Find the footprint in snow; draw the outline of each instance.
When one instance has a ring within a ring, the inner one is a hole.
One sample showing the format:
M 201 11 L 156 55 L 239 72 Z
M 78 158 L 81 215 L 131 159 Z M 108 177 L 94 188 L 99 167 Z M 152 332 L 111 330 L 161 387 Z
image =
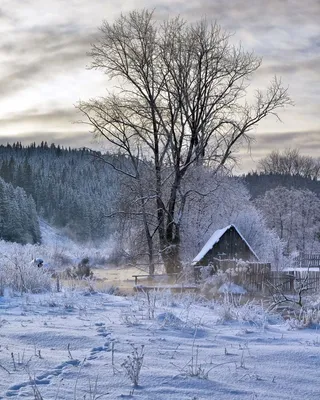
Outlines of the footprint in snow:
M 103 352 L 110 351 L 110 342 L 106 342 L 103 346 L 96 347 L 92 349 L 91 348 L 90 356 L 86 359 L 91 360 L 96 359 L 98 357 L 99 353 Z
M 72 366 L 79 366 L 81 361 L 77 360 L 70 360 L 65 362 L 64 362 L 59 365 L 53 369 L 47 372 L 36 377 L 32 380 L 27 381 L 17 384 L 12 385 L 8 390 L 6 393 L 6 396 L 9 397 L 17 396 L 20 389 L 24 388 L 28 386 L 31 386 L 35 384 L 39 386 L 42 385 L 46 385 L 50 384 L 52 378 L 56 376 L 58 376 L 62 373 L 64 369 L 71 365 Z
M 97 328 L 98 336 L 106 337 L 111 334 L 109 333 L 111 332 L 107 332 L 105 325 L 105 323 L 99 322 L 100 323 L 95 323 L 95 325 Z

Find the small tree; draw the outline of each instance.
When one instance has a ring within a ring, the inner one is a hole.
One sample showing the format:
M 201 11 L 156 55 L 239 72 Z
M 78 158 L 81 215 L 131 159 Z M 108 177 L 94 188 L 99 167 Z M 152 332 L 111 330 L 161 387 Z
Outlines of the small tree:
M 148 165 L 150 184 L 147 190 L 139 190 L 140 216 L 144 221 L 145 234 L 149 244 L 157 232 L 161 255 L 168 273 L 180 270 L 181 219 L 189 192 L 182 192 L 183 184 L 189 170 L 196 164 L 208 165 L 216 171 L 232 162 L 234 152 L 242 142 L 249 140 L 248 133 L 264 118 L 290 103 L 287 91 L 275 77 L 266 92 L 256 91 L 255 100 L 251 105 L 244 100 L 250 76 L 260 67 L 261 60 L 250 53 L 229 44 L 229 36 L 216 24 L 210 24 L 204 20 L 191 25 L 179 17 L 157 23 L 152 12 L 145 10 L 122 15 L 112 24 L 103 22 L 100 39 L 92 48 L 92 68 L 101 70 L 115 82 L 115 90 L 106 97 L 79 103 L 78 108 L 84 114 L 96 137 L 105 139 L 117 151 L 124 153 L 133 164 L 130 171 L 112 166 L 132 180 L 142 183 L 142 170 Z M 145 206 L 151 204 L 152 211 L 151 216 Z

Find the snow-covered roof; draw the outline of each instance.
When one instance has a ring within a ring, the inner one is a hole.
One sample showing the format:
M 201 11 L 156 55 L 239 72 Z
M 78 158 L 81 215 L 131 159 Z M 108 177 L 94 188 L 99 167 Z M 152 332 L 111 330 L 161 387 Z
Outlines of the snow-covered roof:
M 201 250 L 198 254 L 193 260 L 192 263 L 196 263 L 200 261 L 213 247 L 215 244 L 219 242 L 220 238 L 224 235 L 226 231 L 233 227 L 237 232 L 245 243 L 246 243 L 250 250 L 259 261 L 258 257 L 249 244 L 240 232 L 238 228 L 235 225 L 231 224 L 222 229 L 216 230 Z

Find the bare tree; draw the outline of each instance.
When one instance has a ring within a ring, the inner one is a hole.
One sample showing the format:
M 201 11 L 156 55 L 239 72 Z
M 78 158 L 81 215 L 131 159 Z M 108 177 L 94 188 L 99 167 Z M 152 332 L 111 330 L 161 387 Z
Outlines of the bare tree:
M 144 10 L 122 15 L 112 25 L 105 21 L 101 28 L 101 38 L 92 48 L 92 68 L 101 70 L 115 82 L 115 91 L 106 97 L 79 103 L 78 108 L 86 116 L 86 121 L 93 129 L 94 134 L 107 140 L 111 146 L 127 155 L 132 161 L 134 172 L 120 171 L 139 181 L 139 166 L 146 160 L 152 164 L 151 178 L 153 183 L 149 188 L 148 201 L 154 200 L 154 210 L 157 223 L 155 229 L 157 233 L 161 253 L 167 272 L 174 272 L 180 269 L 180 225 L 187 194 L 182 192 L 182 183 L 188 171 L 197 162 L 209 166 L 216 171 L 228 166 L 233 159 L 233 153 L 243 141 L 249 141 L 248 132 L 265 117 L 290 103 L 287 91 L 276 78 L 265 92 L 257 91 L 254 102 L 250 105 L 245 99 L 249 77 L 259 68 L 261 60 L 252 54 L 229 44 L 229 36 L 217 25 L 203 21 L 191 25 L 179 17 L 158 23 L 150 11 Z
M 262 212 L 266 220 L 268 227 L 275 230 L 281 239 L 286 242 L 286 251 L 288 254 L 294 251 L 309 252 L 319 251 L 320 246 L 318 234 L 320 230 L 320 200 L 315 193 L 308 190 L 289 189 L 284 187 L 277 187 L 266 192 L 263 196 L 256 199 L 255 204 Z
M 260 160 L 258 166 L 260 171 L 266 174 L 293 175 L 301 176 L 301 177 L 313 179 L 318 179 L 320 175 L 320 159 L 316 159 L 309 156 L 304 156 L 300 155 L 298 150 L 294 149 L 287 149 L 281 153 L 278 151 L 274 151 L 264 158 Z

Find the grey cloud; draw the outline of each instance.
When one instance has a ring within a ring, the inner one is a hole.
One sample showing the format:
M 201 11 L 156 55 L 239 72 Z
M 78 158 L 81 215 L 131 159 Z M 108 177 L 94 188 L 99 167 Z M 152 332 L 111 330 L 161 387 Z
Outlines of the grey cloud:
M 150 0 L 144 4 L 149 8 L 155 7 L 155 15 L 158 19 L 179 14 L 186 19 L 194 21 L 204 17 L 217 20 L 223 28 L 235 33 L 232 39 L 236 42 L 241 39 L 245 49 L 252 50 L 265 59 L 258 73 L 258 79 L 267 75 L 283 75 L 284 85 L 289 85 L 293 100 L 297 105 L 290 115 L 292 120 L 305 120 L 306 129 L 313 129 L 317 122 L 308 126 L 308 121 L 319 121 L 317 117 L 320 92 L 316 89 L 319 82 L 320 64 L 319 58 L 320 44 L 320 0 L 231 0 L 227 1 L 215 0 Z M 112 0 L 106 9 L 104 2 L 89 2 L 89 0 L 70 0 L 55 21 L 47 25 L 23 24 L 23 8 L 37 12 L 37 1 L 21 2 L 17 0 L 10 0 L 10 6 L 0 14 L 0 22 L 4 21 L 12 27 L 0 39 L 0 57 L 5 56 L 1 62 L 0 89 L 3 96 L 9 96 L 27 88 L 43 83 L 50 84 L 50 80 L 84 68 L 90 61 L 86 54 L 98 35 L 98 27 L 104 18 L 110 20 L 119 9 L 117 14 L 132 5 L 129 1 L 124 1 L 121 5 Z M 58 108 L 46 113 L 28 109 L 22 114 L 13 114 L 1 120 L 1 125 L 19 124 L 20 136 L 27 141 L 48 140 L 47 135 L 62 143 L 88 143 L 90 136 L 80 132 L 75 136 L 67 130 L 76 128 L 69 123 L 78 119 L 75 110 L 71 110 L 69 103 L 64 110 L 62 101 Z M 320 148 L 319 131 L 256 134 L 256 141 L 252 145 L 252 159 L 259 158 L 275 148 L 296 147 L 313 154 Z M 34 124 L 36 132 L 39 126 L 44 125 L 43 134 L 37 132 L 23 134 L 23 125 L 26 122 Z M 53 132 L 55 123 L 65 127 L 64 133 Z M 96 88 L 97 82 L 79 82 L 79 85 L 86 85 Z M 242 151 L 245 163 L 252 162 L 249 156 Z M 43 105 L 47 110 L 50 106 L 43 98 Z M 95 14 L 91 15 L 91 8 L 95 6 Z M 46 6 L 46 0 L 43 0 L 42 5 Z M 19 12 L 14 12 L 15 6 Z
M 305 131 L 269 133 L 260 133 L 255 135 L 255 139 L 251 144 L 250 150 L 248 151 L 244 148 L 238 152 L 238 156 L 240 163 L 236 171 L 239 173 L 247 172 L 256 169 L 257 162 L 269 154 L 274 150 L 279 150 L 281 151 L 287 148 L 298 149 L 302 155 L 308 155 L 317 158 L 319 157 L 320 139 L 320 130 L 318 131 Z
M 265 133 L 256 135 L 256 141 L 253 143 L 252 148 L 253 153 L 257 154 L 260 153 L 266 154 L 273 150 L 279 149 L 290 148 L 294 148 L 299 149 L 302 153 L 310 155 L 314 157 L 319 157 L 320 139 L 320 128 L 319 131 L 299 131 L 295 132 L 275 133 Z
M 30 122 L 32 123 L 41 125 L 42 124 L 58 122 L 61 123 L 69 123 L 77 121 L 79 118 L 79 114 L 75 108 L 69 109 L 54 109 L 48 112 L 41 112 L 36 109 L 27 110 L 23 113 L 15 113 L 5 118 L 0 119 L 0 124 L 2 127 L 7 125 L 21 123 L 26 123 Z
M 217 19 L 224 20 L 230 27 L 248 25 L 257 27 L 261 26 L 264 31 L 266 25 L 268 25 L 268 30 L 274 26 L 279 26 L 279 20 L 295 25 L 298 30 L 299 25 L 306 22 L 311 23 L 318 23 L 318 19 L 320 12 L 320 4 L 318 0 L 306 0 L 302 2 L 299 0 L 270 0 L 266 1 L 262 0 L 258 1 L 236 0 L 226 2 L 207 0 L 201 0 L 199 1 L 189 2 L 187 7 L 188 13 L 198 17 L 210 15 Z M 176 3 L 176 8 L 180 7 L 180 3 Z
M 320 77 L 320 58 L 315 54 L 311 59 L 295 60 L 291 60 L 290 62 L 281 64 L 276 62 L 275 60 L 267 66 L 263 64 L 260 68 L 261 72 L 269 74 L 271 73 L 278 74 L 285 74 L 305 72 L 314 74 Z
M 2 93 L 7 95 L 23 89 L 35 83 L 55 77 L 56 73 L 63 73 L 68 72 L 76 66 L 85 68 L 89 61 L 87 53 L 90 49 L 90 44 L 96 39 L 96 33 L 88 32 L 81 33 L 76 29 L 72 30 L 66 27 L 62 27 L 56 31 L 52 28 L 35 32 L 22 32 L 13 38 L 11 43 L 7 43 L 0 47 L 0 53 L 12 54 L 12 62 L 3 63 L 4 72 L 0 81 L 0 89 Z

